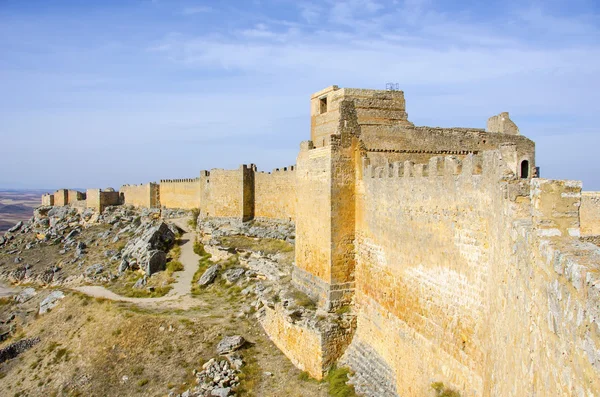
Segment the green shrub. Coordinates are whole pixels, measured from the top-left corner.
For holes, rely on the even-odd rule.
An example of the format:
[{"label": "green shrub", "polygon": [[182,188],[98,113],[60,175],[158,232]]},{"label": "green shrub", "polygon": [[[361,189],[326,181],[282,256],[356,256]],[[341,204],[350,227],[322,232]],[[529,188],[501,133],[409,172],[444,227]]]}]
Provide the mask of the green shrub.
[{"label": "green shrub", "polygon": [[195,209],[192,209],[191,219],[189,220],[188,221],[188,225],[194,230],[196,230],[198,226],[198,219],[200,212],[201,211],[197,208],[193,208]]},{"label": "green shrub", "polygon": [[201,257],[211,257],[209,256],[211,255],[206,252],[203,244],[197,240],[194,243],[193,247],[194,253],[195,253]]},{"label": "green shrub", "polygon": [[436,397],[460,397],[460,393],[452,389],[445,387],[444,383],[442,382],[435,382],[431,384],[431,388],[436,392]]},{"label": "green shrub", "polygon": [[328,392],[330,396],[337,397],[355,397],[356,395],[354,388],[354,386],[347,384],[349,371],[347,368],[338,368],[335,366],[333,366],[328,373],[324,380],[329,384]]},{"label": "green shrub", "polygon": [[166,270],[171,275],[175,272],[184,270],[184,266],[183,265],[180,261],[176,260],[171,260],[173,261],[168,262]]}]

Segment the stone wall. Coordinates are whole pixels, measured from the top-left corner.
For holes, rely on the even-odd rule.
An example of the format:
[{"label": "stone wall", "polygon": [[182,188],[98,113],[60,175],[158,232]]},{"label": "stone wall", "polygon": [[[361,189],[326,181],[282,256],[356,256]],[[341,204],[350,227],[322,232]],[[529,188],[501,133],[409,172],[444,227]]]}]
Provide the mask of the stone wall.
[{"label": "stone wall", "polygon": [[519,130],[515,123],[510,119],[508,112],[503,112],[498,115],[490,117],[487,122],[486,132],[501,133],[515,135],[519,135]]},{"label": "stone wall", "polygon": [[162,207],[169,208],[174,208],[189,209],[200,208],[201,204],[201,185],[200,178],[195,178],[193,179],[183,179],[161,180],[159,188],[160,204]]},{"label": "stone wall", "polygon": [[391,126],[409,126],[413,125],[407,119],[404,95],[403,91],[385,91],[365,89],[343,88],[332,86],[311,95],[311,139],[315,147],[321,147],[327,144],[329,136],[337,133],[340,117],[340,106],[342,101],[351,99],[354,103],[359,124]]},{"label": "stone wall", "polygon": [[328,284],[331,278],[331,183],[332,149],[331,145],[313,148],[311,141],[302,142],[297,161],[296,179],[297,183],[297,201],[296,230],[294,282],[297,287],[322,304],[326,303],[328,296]]},{"label": "stone wall", "polygon": [[206,178],[205,187],[205,194],[206,200],[201,207],[202,216],[211,217],[240,218],[243,212],[243,173],[239,170],[232,170],[212,169]]},{"label": "stone wall", "polygon": [[255,185],[255,189],[254,193],[255,201],[254,215],[258,218],[263,218],[294,221],[296,216],[296,174],[294,165],[281,169],[276,169],[271,173],[257,172],[254,177]]},{"label": "stone wall", "polygon": [[428,164],[394,163],[387,167],[367,167],[357,189],[364,207],[359,210],[356,227],[356,283],[357,331],[353,343],[368,346],[377,359],[392,368],[398,395],[428,395],[432,381],[441,381],[450,385],[460,385],[462,395],[473,395],[483,390],[482,374],[485,354],[485,328],[481,322],[486,313],[486,286],[490,261],[488,250],[492,208],[492,195],[480,168],[481,157],[470,155],[462,162],[456,158],[432,158]]},{"label": "stone wall", "polygon": [[78,201],[81,201],[86,199],[86,197],[85,193],[79,191],[73,190],[68,190],[67,195],[67,202],[68,204],[72,204]]},{"label": "stone wall", "polygon": [[364,197],[363,209],[357,209],[356,286],[357,331],[343,361],[357,372],[357,377],[368,380],[363,392],[376,392],[368,388],[394,381],[397,395],[429,395],[431,382],[441,382],[467,396],[593,395],[600,387],[600,374],[595,368],[600,357],[597,301],[600,297],[593,278],[600,254],[596,245],[578,242],[578,213],[581,185],[573,181],[520,180],[498,150],[479,156],[468,155],[463,161],[452,157],[431,159],[428,165],[392,164],[388,167],[368,167],[356,190]]},{"label": "stone wall", "polygon": [[582,196],[580,213],[581,231],[582,236],[596,236],[600,235],[600,192],[583,192]]},{"label": "stone wall", "polygon": [[160,207],[159,185],[155,183],[145,183],[147,184],[133,185],[122,185],[119,191],[124,195],[124,204],[137,207],[152,208]]},{"label": "stone wall", "polygon": [[252,164],[250,165],[242,165],[236,170],[231,170],[213,169],[209,172],[204,171],[201,177],[202,203],[200,210],[201,215],[205,217],[234,218],[246,221],[254,218],[255,199],[254,190],[255,192],[254,179],[256,166]]},{"label": "stone wall", "polygon": [[43,206],[53,206],[54,204],[54,195],[52,194],[43,194],[42,197],[41,201]]},{"label": "stone wall", "polygon": [[59,189],[53,194],[54,198],[54,205],[57,206],[64,206],[68,204],[68,190],[66,189]]},{"label": "stone wall", "polygon": [[86,205],[88,208],[92,208],[101,213],[103,212],[105,208],[109,206],[118,205],[122,204],[121,195],[119,192],[111,191],[103,191],[100,189],[87,189],[86,197]]}]

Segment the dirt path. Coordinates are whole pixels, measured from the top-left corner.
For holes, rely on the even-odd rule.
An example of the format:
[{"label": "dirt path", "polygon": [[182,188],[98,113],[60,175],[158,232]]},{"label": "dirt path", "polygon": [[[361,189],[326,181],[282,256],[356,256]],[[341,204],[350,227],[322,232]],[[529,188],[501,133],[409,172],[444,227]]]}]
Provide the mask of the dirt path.
[{"label": "dirt path", "polygon": [[0,298],[5,297],[9,297],[17,293],[19,289],[14,288],[11,286],[4,283],[0,282]]},{"label": "dirt path", "polygon": [[[175,296],[179,296],[190,295],[191,291],[191,285],[193,277],[198,267],[199,256],[193,252],[193,246],[196,236],[196,232],[186,232],[181,238],[182,243],[181,248],[180,262],[184,265],[184,270],[175,273],[176,281],[173,285],[173,287],[166,297]],[[185,223],[186,219],[177,219],[173,222],[183,229],[186,230],[187,226]]]},{"label": "dirt path", "polygon": [[190,232],[187,223],[188,218],[179,218],[170,220],[185,231],[181,238],[182,239],[180,261],[184,265],[184,270],[175,273],[176,280],[168,294],[162,297],[154,298],[132,298],[119,295],[109,290],[102,286],[87,286],[75,287],[74,290],[81,292],[94,297],[139,304],[161,304],[165,302],[169,302],[171,307],[182,308],[187,308],[198,305],[200,303],[191,297],[191,283],[195,272],[198,268],[198,264],[199,256],[193,252],[193,246],[196,236],[195,232]]}]

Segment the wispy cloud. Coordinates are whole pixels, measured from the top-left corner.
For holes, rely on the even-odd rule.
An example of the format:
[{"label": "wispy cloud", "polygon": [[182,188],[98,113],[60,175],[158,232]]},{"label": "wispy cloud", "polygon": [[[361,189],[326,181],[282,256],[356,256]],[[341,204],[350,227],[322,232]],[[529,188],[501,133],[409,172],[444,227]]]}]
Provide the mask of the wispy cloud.
[{"label": "wispy cloud", "polygon": [[[105,29],[110,20],[81,15],[82,26],[64,18],[63,13],[33,17],[16,14],[7,19],[0,12],[0,88],[14,94],[0,99],[0,137],[10,136],[9,145],[0,145],[0,168],[20,169],[24,178],[45,181],[53,175],[26,171],[44,168],[44,148],[40,146],[33,156],[25,149],[29,142],[46,142],[46,148],[74,153],[109,150],[113,142],[133,148],[120,165],[141,180],[187,175],[203,168],[235,166],[238,162],[259,162],[263,170],[293,162],[299,141],[309,136],[308,98],[311,93],[331,84],[382,89],[387,81],[399,82],[406,95],[409,119],[420,125],[484,127],[487,116],[507,110],[525,135],[537,140],[543,175],[574,178],[585,175],[587,187],[600,188],[600,169],[594,148],[600,145],[595,117],[600,90],[600,36],[595,11],[580,1],[577,6],[553,0],[553,8],[541,2],[480,2],[467,9],[463,5],[432,0],[353,0],[342,2],[331,0],[309,1],[267,0],[235,4],[184,1],[151,3],[146,10],[131,6],[105,14],[121,18],[114,31]],[[88,184],[94,165],[82,160],[76,184]],[[103,136],[102,143],[95,139],[82,152],[79,138]],[[175,147],[185,147],[190,156],[179,156]],[[567,143],[575,135],[582,143]],[[577,159],[565,167],[562,159]],[[70,158],[58,166],[69,167]]]},{"label": "wispy cloud", "polygon": [[184,15],[194,15],[203,13],[207,13],[212,11],[212,8],[207,6],[191,6],[187,7],[184,7],[181,12]]}]

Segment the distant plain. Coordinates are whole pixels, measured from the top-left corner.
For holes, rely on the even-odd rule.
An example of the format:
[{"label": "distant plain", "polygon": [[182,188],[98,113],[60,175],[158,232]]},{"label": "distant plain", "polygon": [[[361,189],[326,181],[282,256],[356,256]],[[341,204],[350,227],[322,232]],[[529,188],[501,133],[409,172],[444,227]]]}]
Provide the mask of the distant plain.
[{"label": "distant plain", "polygon": [[26,220],[30,218],[33,214],[34,209],[41,204],[41,194],[48,192],[45,190],[18,190],[0,189],[0,232],[6,231],[19,221]]}]

